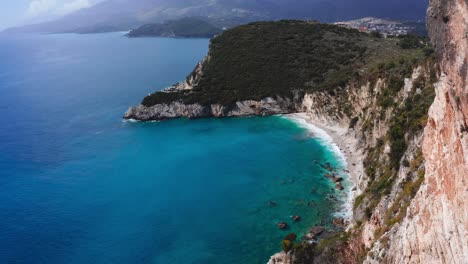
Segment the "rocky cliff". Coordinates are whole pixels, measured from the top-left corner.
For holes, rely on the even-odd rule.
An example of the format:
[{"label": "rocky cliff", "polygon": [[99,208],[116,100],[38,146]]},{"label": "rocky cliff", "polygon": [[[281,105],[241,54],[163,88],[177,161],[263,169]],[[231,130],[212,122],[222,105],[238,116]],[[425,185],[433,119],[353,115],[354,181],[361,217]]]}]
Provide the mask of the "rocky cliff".
[{"label": "rocky cliff", "polygon": [[[467,84],[468,66],[468,2],[463,0],[452,0],[446,1],[432,0],[428,10],[428,26],[432,42],[436,49],[441,70],[438,80],[434,86],[436,95],[429,112],[427,125],[422,134],[417,134],[407,143],[408,147],[400,162],[398,172],[390,178],[392,182],[390,189],[384,191],[377,205],[372,206],[372,202],[378,201],[374,195],[364,211],[367,216],[362,224],[362,201],[366,201],[366,191],[356,197],[354,217],[356,222],[347,233],[356,239],[347,241],[347,250],[363,256],[352,259],[337,258],[337,262],[346,263],[440,263],[468,263],[468,206],[466,200],[468,196],[467,182],[468,178],[468,125],[468,88]],[[382,167],[382,158],[391,155],[391,147],[383,146],[383,150],[377,159],[373,158],[375,149],[374,142],[389,126],[374,123],[372,136],[367,135],[363,143],[367,157],[372,163],[365,163],[366,173],[359,180],[360,187],[373,188],[371,178],[375,168]],[[337,121],[335,109],[329,109],[329,113],[320,113],[324,110],[312,108],[308,110],[320,120]],[[359,96],[362,100],[353,102],[354,109],[362,109],[362,103],[369,100],[366,92]],[[375,174],[379,179],[385,179],[385,171]]]},{"label": "rocky cliff", "polygon": [[[433,84],[438,77],[438,66],[434,60],[430,59],[418,65],[411,72],[401,75],[397,69],[384,71],[377,79],[359,80],[351,81],[345,88],[332,91],[308,93],[304,96],[302,108],[314,123],[330,131],[347,131],[340,134],[348,147],[353,156],[358,156],[357,161],[350,169],[356,185],[353,217],[346,232],[338,233],[331,238],[321,240],[318,244],[299,244],[300,252],[278,253],[271,258],[270,263],[362,263],[367,258],[371,261],[382,262],[387,259],[381,253],[386,251],[391,234],[395,231],[406,214],[409,204],[420,187],[425,173],[424,166],[425,162],[421,152],[424,127],[428,119],[427,112],[435,96]],[[402,78],[400,83],[392,89],[394,80]]]},{"label": "rocky cliff", "polygon": [[429,113],[429,122],[424,132],[423,149],[423,154],[426,160],[426,175],[420,191],[412,201],[407,215],[391,239],[387,254],[388,263],[468,263],[468,111],[468,0],[432,0],[429,7],[427,20],[431,39],[440,58],[442,74],[436,85],[436,97]]},{"label": "rocky cliff", "polygon": [[[365,171],[357,179],[358,189],[354,205],[354,222],[346,233],[346,238],[338,242],[322,241],[328,251],[321,249],[311,249],[309,254],[313,256],[312,260],[304,261],[294,256],[294,252],[276,254],[271,260],[272,263],[468,263],[468,206],[466,200],[468,196],[468,124],[468,0],[431,0],[428,12],[428,26],[432,42],[436,49],[441,72],[424,77],[429,85],[438,80],[431,89],[435,88],[435,97],[426,120],[424,132],[411,133],[408,129],[402,135],[406,140],[405,152],[392,164],[392,152],[399,146],[390,142],[400,111],[395,108],[383,115],[373,116],[378,108],[373,101],[377,99],[369,92],[369,88],[378,92],[384,85],[364,86],[358,88],[348,87],[344,96],[351,102],[353,115],[372,117],[370,126],[357,119],[347,134],[356,139],[356,152],[363,152],[366,157],[364,163]],[[304,106],[313,119],[324,124],[344,127],[349,120],[340,112],[340,97],[323,94],[308,94]],[[405,100],[405,91],[413,89],[421,83],[420,75],[430,72],[430,68],[419,68],[413,72],[412,80],[404,81],[414,83],[401,90],[398,100]],[[323,255],[332,255],[339,249],[340,253],[330,258]]]},{"label": "rocky cliff", "polygon": [[229,106],[219,104],[203,105],[197,103],[193,104],[185,104],[181,102],[174,102],[167,104],[159,104],[154,106],[148,107],[141,105],[136,107],[132,107],[125,113],[124,118],[127,119],[133,119],[145,121],[154,120],[164,120],[184,117],[191,118],[216,117],[235,117],[258,116],[267,116],[271,115],[291,113],[296,111],[296,106],[299,101],[293,99],[280,97],[268,97],[258,101],[251,100],[239,101],[233,105]]}]

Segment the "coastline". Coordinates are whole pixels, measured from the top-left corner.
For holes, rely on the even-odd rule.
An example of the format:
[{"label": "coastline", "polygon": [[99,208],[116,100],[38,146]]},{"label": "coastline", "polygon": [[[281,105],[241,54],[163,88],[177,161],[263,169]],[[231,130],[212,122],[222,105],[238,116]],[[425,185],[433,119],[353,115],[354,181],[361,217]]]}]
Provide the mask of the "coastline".
[{"label": "coastline", "polygon": [[333,125],[328,123],[316,121],[306,113],[285,114],[284,117],[289,119],[295,122],[299,125],[307,129],[316,135],[318,139],[332,151],[341,162],[347,171],[344,174],[347,184],[345,187],[346,197],[340,210],[334,214],[337,217],[347,219],[351,225],[353,214],[353,203],[354,199],[359,193],[359,186],[360,178],[363,172],[363,164],[364,156],[358,146],[358,141],[347,127],[343,127],[338,124]]}]

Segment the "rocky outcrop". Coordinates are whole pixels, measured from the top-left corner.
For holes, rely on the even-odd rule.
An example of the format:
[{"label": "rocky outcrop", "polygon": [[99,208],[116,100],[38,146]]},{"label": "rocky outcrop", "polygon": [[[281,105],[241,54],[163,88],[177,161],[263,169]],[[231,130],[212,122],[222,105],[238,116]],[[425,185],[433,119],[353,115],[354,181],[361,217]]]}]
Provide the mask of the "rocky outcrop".
[{"label": "rocky outcrop", "polygon": [[431,0],[428,12],[428,27],[431,39],[441,60],[441,77],[436,86],[436,98],[429,112],[429,123],[424,132],[423,153],[426,160],[426,175],[420,191],[412,201],[406,217],[397,230],[390,238],[390,244],[387,254],[388,263],[468,263],[468,119],[468,0]]},{"label": "rocky outcrop", "polygon": [[135,107],[131,107],[125,114],[123,118],[143,121],[172,119],[185,117],[190,118],[217,117],[234,117],[257,116],[265,116],[290,113],[295,112],[297,108],[298,101],[294,99],[279,97],[274,98],[270,97],[257,101],[249,100],[237,102],[234,106],[227,106],[216,104],[205,106],[198,104],[185,104],[179,101],[173,102],[169,104],[159,104],[154,106],[148,107],[142,105]]},{"label": "rocky outcrop", "polygon": [[272,256],[271,257],[267,264],[292,264],[294,263],[293,256],[290,254],[284,252],[280,252]]}]

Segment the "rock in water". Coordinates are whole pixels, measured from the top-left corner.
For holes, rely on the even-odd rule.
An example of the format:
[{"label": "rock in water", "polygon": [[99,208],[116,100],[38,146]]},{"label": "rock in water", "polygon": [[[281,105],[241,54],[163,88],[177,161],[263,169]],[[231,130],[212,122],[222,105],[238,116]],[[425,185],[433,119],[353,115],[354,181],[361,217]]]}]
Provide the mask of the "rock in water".
[{"label": "rock in water", "polygon": [[336,185],[336,189],[342,191],[340,190],[344,190],[344,187],[340,184],[342,183],[337,183]]},{"label": "rock in water", "polygon": [[301,220],[301,217],[296,215],[291,217],[293,220],[293,221],[297,222]]},{"label": "rock in water", "polygon": [[280,229],[285,230],[283,229],[287,229],[288,225],[287,223],[282,221],[283,222],[279,222],[277,225]]}]

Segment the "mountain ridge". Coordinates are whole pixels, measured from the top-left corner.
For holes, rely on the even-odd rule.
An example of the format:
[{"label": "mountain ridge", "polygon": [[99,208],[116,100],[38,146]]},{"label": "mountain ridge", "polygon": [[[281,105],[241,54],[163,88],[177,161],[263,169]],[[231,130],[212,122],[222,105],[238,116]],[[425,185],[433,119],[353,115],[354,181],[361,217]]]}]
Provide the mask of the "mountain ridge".
[{"label": "mountain ridge", "polygon": [[426,1],[414,0],[403,1],[399,0],[390,2],[381,0],[376,1],[366,0],[360,0],[348,1],[344,0],[322,1],[316,0],[312,1],[300,0],[289,1],[275,0],[238,0],[234,1],[222,0],[175,0],[171,1],[165,0],[107,0],[88,8],[77,11],[54,21],[6,29],[5,32],[77,33],[91,33],[95,31],[126,31],[150,23],[158,23],[168,20],[197,16],[221,20],[225,19],[238,21],[237,25],[255,21],[287,19],[311,19],[329,22],[352,19],[369,16],[398,19],[415,20],[423,19],[425,9],[427,5]]}]

